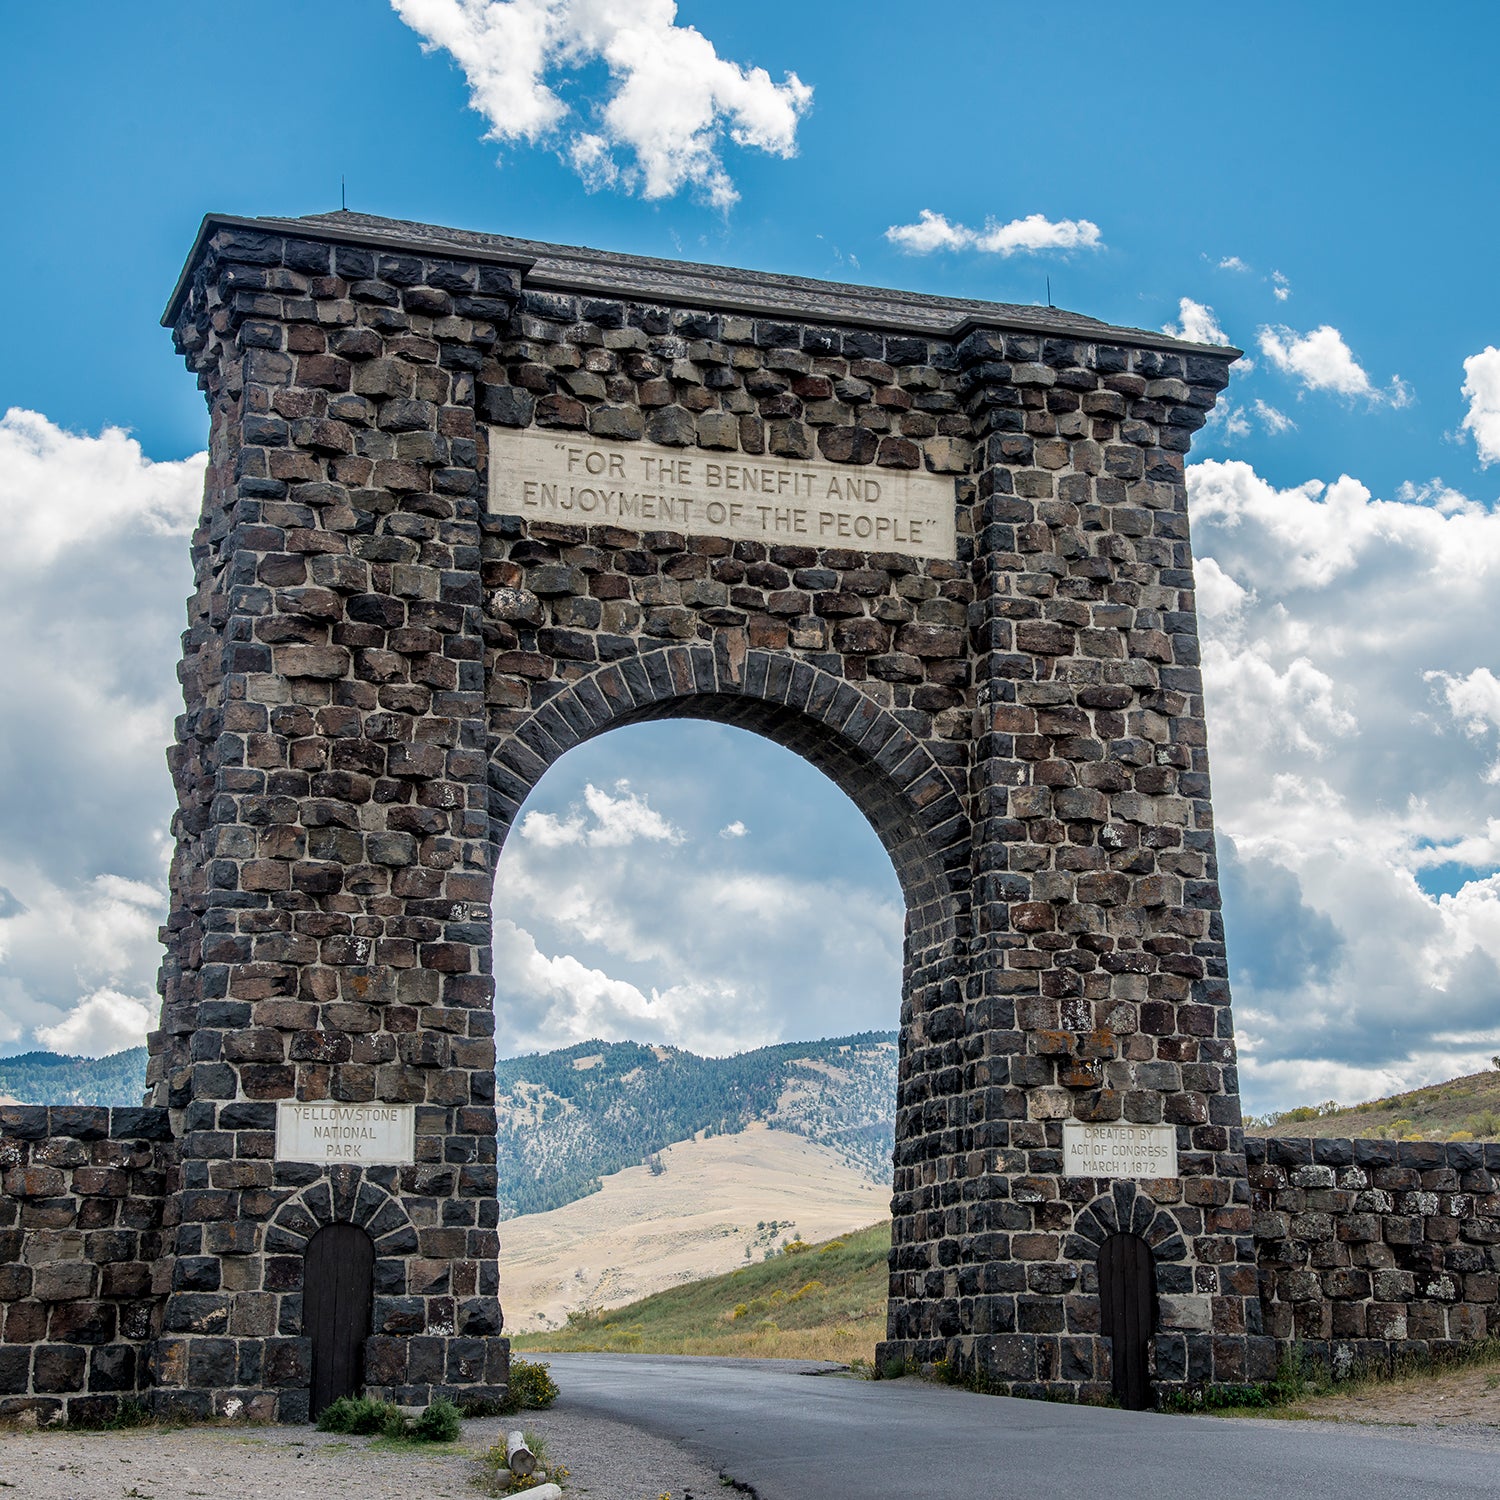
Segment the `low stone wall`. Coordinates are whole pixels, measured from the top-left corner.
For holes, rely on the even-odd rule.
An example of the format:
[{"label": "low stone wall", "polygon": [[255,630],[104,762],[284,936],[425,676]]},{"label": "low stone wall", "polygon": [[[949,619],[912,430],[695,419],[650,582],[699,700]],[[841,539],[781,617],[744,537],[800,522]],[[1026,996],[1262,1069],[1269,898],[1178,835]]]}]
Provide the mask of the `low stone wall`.
[{"label": "low stone wall", "polygon": [[1431,1354],[1460,1343],[1500,1334],[1500,1143],[1258,1138],[1246,1140],[1264,1329],[1285,1346],[1295,1341],[1314,1359],[1341,1375],[1362,1364],[1380,1365],[1401,1354]]},{"label": "low stone wall", "polygon": [[160,1315],[164,1269],[163,1216],[176,1156],[166,1108],[0,1106],[0,1312],[4,1319],[0,1356],[0,1419],[34,1411],[38,1420],[104,1421],[114,1413],[121,1399],[148,1384],[147,1357]]}]

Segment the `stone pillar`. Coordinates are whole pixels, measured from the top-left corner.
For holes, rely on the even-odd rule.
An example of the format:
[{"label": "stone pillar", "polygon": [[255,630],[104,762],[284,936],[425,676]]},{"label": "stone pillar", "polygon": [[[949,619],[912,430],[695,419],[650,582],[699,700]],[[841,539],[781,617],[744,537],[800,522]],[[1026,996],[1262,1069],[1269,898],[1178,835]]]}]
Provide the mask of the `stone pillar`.
[{"label": "stone pillar", "polygon": [[[292,1420],[306,1413],[309,1347],[301,1326],[301,1251],[321,1223],[351,1219],[371,1232],[378,1254],[368,1384],[411,1402],[439,1390],[490,1398],[507,1380],[496,1262],[492,1009],[474,372],[512,314],[518,271],[488,256],[464,263],[297,235],[219,227],[199,248],[173,330],[211,405],[211,454],[183,673],[187,704],[172,761],[180,795],[162,1030],[151,1038],[153,1099],[170,1107],[181,1139],[181,1188],[169,1206],[176,1262],[153,1366],[162,1406],[198,1411],[236,1407]],[[409,1166],[319,1167],[272,1160],[276,1103],[284,1099],[414,1104],[417,1160]]]},{"label": "stone pillar", "polygon": [[[1261,1334],[1209,792],[1182,455],[1228,377],[1228,360],[977,327],[958,346],[981,454],[974,531],[974,930],[969,977],[975,1098],[984,1100],[952,1281],[962,1335],[920,1345],[1019,1393],[1108,1390],[1109,1348],[1099,1334],[1095,1256],[1106,1233],[1131,1228],[1152,1243],[1162,1304],[1154,1372],[1161,1381],[1241,1381],[1269,1376],[1275,1357]],[[1063,1120],[1174,1126],[1181,1178],[1140,1184],[1062,1175]]]}]

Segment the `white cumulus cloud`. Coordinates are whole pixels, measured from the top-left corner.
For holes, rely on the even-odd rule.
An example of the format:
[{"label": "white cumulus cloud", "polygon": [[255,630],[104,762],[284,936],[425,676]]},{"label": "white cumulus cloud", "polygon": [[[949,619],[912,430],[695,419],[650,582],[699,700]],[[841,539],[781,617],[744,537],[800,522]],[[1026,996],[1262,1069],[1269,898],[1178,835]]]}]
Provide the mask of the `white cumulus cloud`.
[{"label": "white cumulus cloud", "polygon": [[102,987],[87,995],[55,1026],[36,1027],[36,1038],[48,1049],[58,1053],[99,1057],[144,1044],[147,1032],[155,1026],[157,1009],[155,998],[129,995],[108,987]]},{"label": "white cumulus cloud", "polygon": [[1465,380],[1461,391],[1470,404],[1461,426],[1473,436],[1481,463],[1487,466],[1500,460],[1500,348],[1489,346],[1464,361]]},{"label": "white cumulus cloud", "polygon": [[160,952],[155,931],[166,915],[165,869],[173,795],[164,755],[182,699],[174,671],[192,578],[187,541],[199,511],[205,456],[153,463],[126,432],[110,427],[95,435],[69,432],[36,412],[11,409],[0,420],[0,702],[0,993],[0,1040],[21,1045],[29,1037],[73,1038],[78,1051],[120,1045],[136,1014],[115,995],[149,1011]]},{"label": "white cumulus cloud", "polygon": [[1445,700],[1455,719],[1469,736],[1479,737],[1494,729],[1500,729],[1500,679],[1487,667],[1481,666],[1462,676],[1442,671],[1433,671],[1426,674],[1429,680],[1440,684]]},{"label": "white cumulus cloud", "polygon": [[[713,43],[693,26],[678,26],[676,0],[391,0],[395,11],[423,40],[425,50],[446,50],[461,67],[470,87],[470,105],[489,122],[488,139],[535,144],[557,137],[566,157],[590,187],[619,186],[657,200],[691,187],[718,208],[729,208],[739,197],[720,157],[725,140],[784,158],[795,154],[798,124],[812,104],[812,89],[791,72],[778,84],[763,67],[746,68],[719,56]],[[565,80],[588,65],[601,63],[609,72],[610,90],[582,120],[561,93]]]},{"label": "white cumulus cloud", "polygon": [[577,844],[594,848],[623,847],[639,840],[681,843],[684,835],[649,804],[644,796],[631,791],[628,779],[616,781],[614,796],[590,783],[584,789],[583,800],[588,816],[575,806],[565,816],[536,810],[527,814],[520,827],[521,836],[547,849]]},{"label": "white cumulus cloud", "polygon": [[1276,300],[1284,302],[1291,297],[1291,288],[1289,280],[1282,272],[1276,270],[1272,272],[1273,294]]},{"label": "white cumulus cloud", "polygon": [[1230,341],[1217,320],[1212,307],[1182,296],[1179,303],[1179,316],[1177,324],[1166,324],[1162,330],[1171,336],[1202,344],[1228,346]]},{"label": "white cumulus cloud", "polygon": [[922,208],[915,223],[889,226],[884,236],[904,252],[921,255],[937,251],[971,249],[1007,257],[1019,253],[1104,248],[1099,227],[1087,219],[1052,221],[1038,213],[1003,223],[989,218],[979,230],[950,221],[942,214]]},{"label": "white cumulus cloud", "polygon": [[0,544],[11,563],[43,568],[56,561],[63,550],[88,539],[128,531],[146,535],[186,537],[192,532],[201,504],[205,456],[158,464],[145,458],[136,440],[120,427],[105,427],[97,437],[65,431],[40,413],[12,407],[0,418]]},{"label": "white cumulus cloud", "polygon": [[[709,724],[659,723],[611,732],[568,752],[531,795],[536,806],[504,849],[495,880],[497,1040],[510,1053],[596,1036],[665,1042],[719,1054],[776,1041],[894,1027],[899,1016],[903,910],[893,869],[866,821],[818,772],[789,752],[746,732]],[[627,772],[635,822],[649,815],[675,836],[590,843],[599,821],[587,803],[604,767]],[[756,837],[724,810],[749,799],[756,808]],[[551,830],[572,824],[577,830],[553,839]],[[617,783],[612,803],[625,800]]]},{"label": "white cumulus cloud", "polygon": [[1385,403],[1398,408],[1408,405],[1412,399],[1409,389],[1399,376],[1393,377],[1387,389],[1383,391],[1376,387],[1363,367],[1358,363],[1339,330],[1325,323],[1308,333],[1299,333],[1285,326],[1268,326],[1260,328],[1258,338],[1261,351],[1277,369],[1296,378],[1306,390],[1328,391],[1351,398],[1358,397],[1374,403]]},{"label": "white cumulus cloud", "polygon": [[1379,499],[1352,477],[1279,489],[1245,463],[1207,461],[1187,469],[1203,642],[1203,663],[1231,974],[1248,1100],[1257,1110],[1333,1096],[1349,1101],[1482,1068],[1500,1047],[1500,773],[1495,772],[1500,697],[1500,515],[1458,497],[1439,504],[1426,485],[1397,500]]}]

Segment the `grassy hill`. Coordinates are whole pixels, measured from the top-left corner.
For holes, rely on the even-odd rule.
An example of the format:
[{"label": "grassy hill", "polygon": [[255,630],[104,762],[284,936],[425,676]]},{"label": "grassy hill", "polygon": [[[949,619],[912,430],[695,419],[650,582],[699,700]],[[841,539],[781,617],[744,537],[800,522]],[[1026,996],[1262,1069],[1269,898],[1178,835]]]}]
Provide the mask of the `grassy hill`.
[{"label": "grassy hill", "polygon": [[509,1216],[549,1211],[599,1190],[601,1178],[647,1161],[670,1145],[700,1135],[736,1134],[757,1121],[797,1133],[837,1152],[872,1181],[888,1182],[893,1149],[897,1051],[895,1033],[864,1033],[835,1039],[777,1045],[723,1058],[703,1057],[677,1048],[591,1041],[548,1053],[500,1060],[496,1078],[502,1212]]},{"label": "grassy hill", "polygon": [[501,1227],[507,1325],[512,1334],[561,1327],[572,1311],[609,1309],[762,1259],[789,1240],[822,1241],[849,1233],[887,1213],[891,1186],[864,1178],[834,1151],[803,1136],[755,1122],[740,1132],[681,1141],[652,1156],[652,1165],[635,1165],[603,1178],[602,1189],[555,1210],[512,1218]]},{"label": "grassy hill", "polygon": [[0,1096],[8,1096],[21,1103],[34,1104],[140,1106],[145,1088],[147,1048],[137,1047],[98,1059],[36,1051],[0,1059]]},{"label": "grassy hill", "polygon": [[1246,1119],[1247,1132],[1278,1137],[1297,1136],[1344,1137],[1449,1141],[1500,1139],[1500,1068],[1352,1106],[1343,1106],[1334,1101]]},{"label": "grassy hill", "polygon": [[667,1290],[607,1312],[573,1313],[563,1329],[515,1337],[517,1351],[590,1351],[829,1359],[844,1362],[872,1359],[875,1345],[885,1334],[890,1224],[884,1221],[838,1239],[808,1246],[797,1240],[773,1256],[731,1272]]}]

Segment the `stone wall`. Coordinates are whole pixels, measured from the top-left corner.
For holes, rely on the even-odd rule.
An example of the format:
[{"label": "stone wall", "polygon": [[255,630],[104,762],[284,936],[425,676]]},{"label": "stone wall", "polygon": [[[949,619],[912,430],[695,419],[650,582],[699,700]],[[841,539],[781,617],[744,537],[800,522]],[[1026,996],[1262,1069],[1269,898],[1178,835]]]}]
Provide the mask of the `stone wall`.
[{"label": "stone wall", "polygon": [[1500,1334],[1500,1143],[1273,1138],[1246,1140],[1265,1327],[1285,1349],[1293,1340],[1319,1362],[1341,1374],[1360,1364],[1380,1365],[1401,1354],[1441,1352],[1447,1346]]},{"label": "stone wall", "polygon": [[0,1106],[0,1311],[4,1320],[0,1347],[0,1419],[34,1411],[38,1420],[105,1421],[121,1401],[149,1385],[148,1354],[159,1327],[164,1280],[164,1214],[174,1182],[176,1150],[165,1109]]}]

